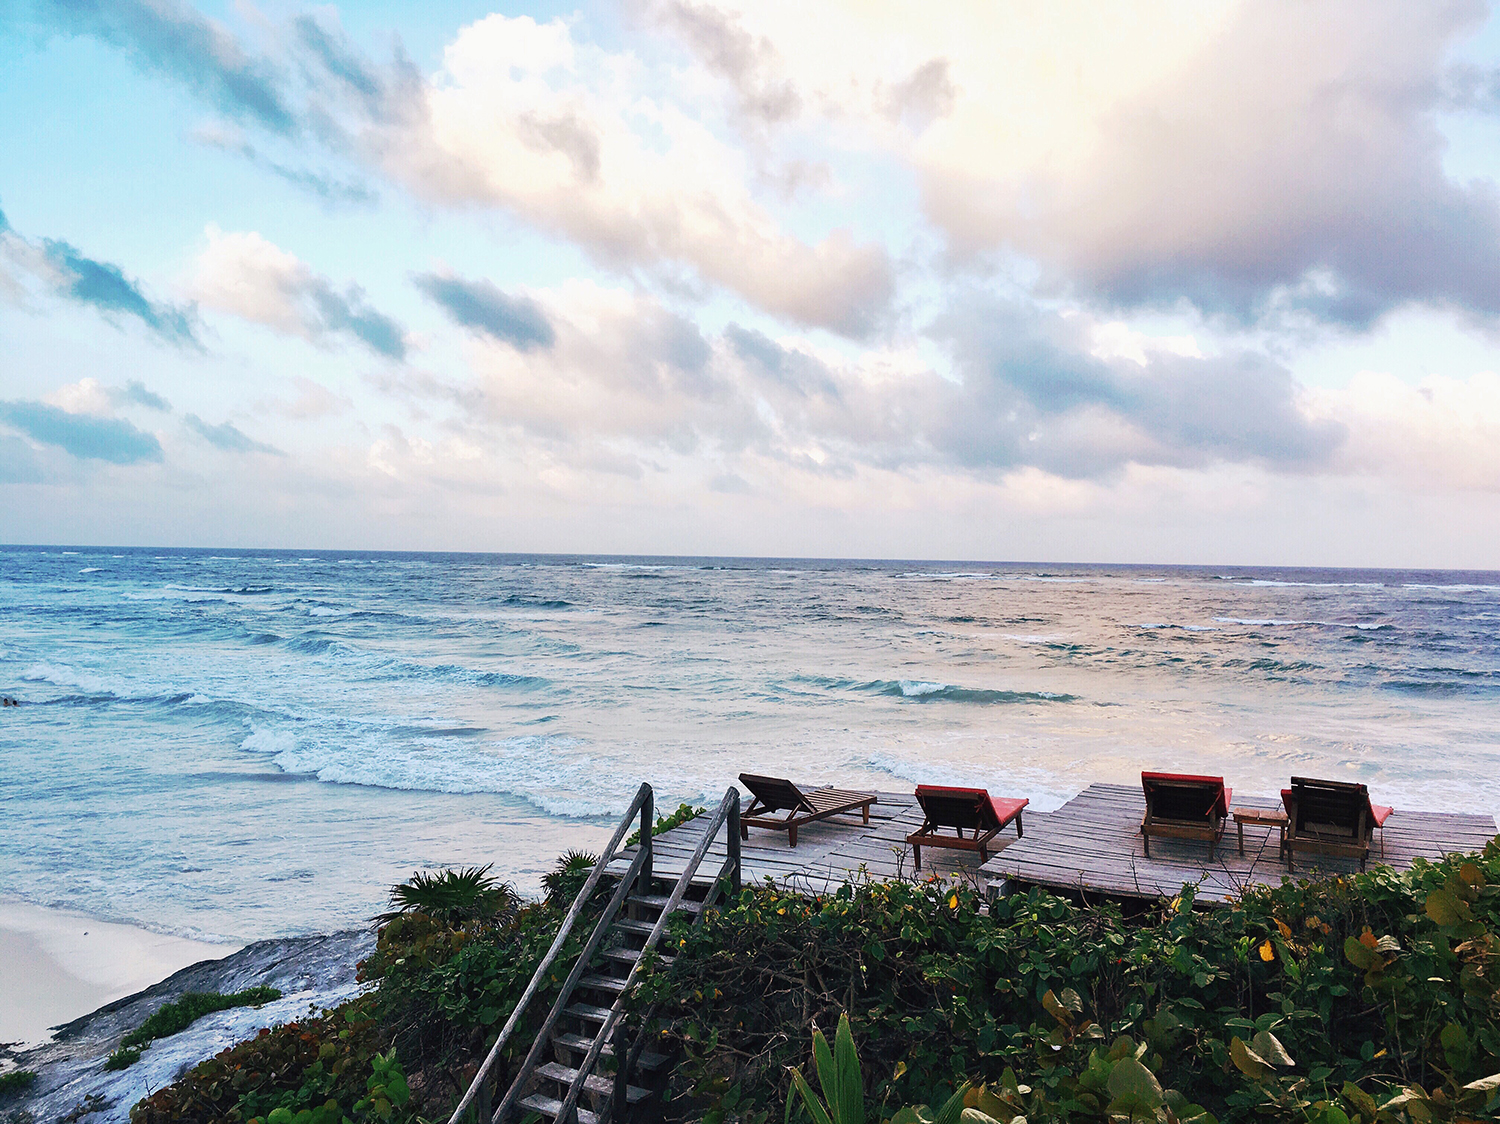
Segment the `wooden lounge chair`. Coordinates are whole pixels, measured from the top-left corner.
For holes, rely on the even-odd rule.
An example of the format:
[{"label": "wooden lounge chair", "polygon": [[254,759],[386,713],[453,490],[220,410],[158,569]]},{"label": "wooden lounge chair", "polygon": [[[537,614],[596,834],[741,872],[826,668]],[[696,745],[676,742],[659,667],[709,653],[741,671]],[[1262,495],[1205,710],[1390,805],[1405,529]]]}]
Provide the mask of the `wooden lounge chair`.
[{"label": "wooden lounge chair", "polygon": [[[1018,839],[1023,835],[1022,812],[1030,801],[1024,798],[992,798],[986,789],[923,785],[916,788],[916,797],[924,813],[924,821],[919,831],[907,836],[907,842],[912,845],[916,870],[921,868],[921,850],[922,846],[978,851],[981,863],[988,861],[990,841],[1014,819]],[[954,829],[954,835],[940,834],[944,828]],[[967,829],[973,833],[967,839],[963,833]]]},{"label": "wooden lounge chair", "polygon": [[1365,869],[1372,834],[1376,827],[1382,828],[1393,808],[1372,804],[1365,784],[1292,777],[1292,788],[1281,790],[1287,814],[1286,858],[1289,873],[1294,870],[1295,851],[1315,852],[1359,859],[1361,870]]},{"label": "wooden lounge chair", "polygon": [[1223,834],[1228,816],[1232,790],[1224,786],[1223,777],[1152,772],[1141,774],[1146,810],[1141,826],[1145,856],[1150,858],[1149,843],[1152,836],[1206,841],[1209,845],[1209,861],[1213,860],[1216,847]]},{"label": "wooden lounge chair", "polygon": [[[740,820],[742,839],[748,839],[748,826],[788,831],[790,847],[796,847],[799,826],[846,812],[862,811],[864,824],[869,824],[869,807],[878,802],[875,794],[827,787],[803,791],[789,780],[742,773],[738,779],[751,792],[753,799]],[[770,815],[783,810],[787,813],[784,818]]]}]

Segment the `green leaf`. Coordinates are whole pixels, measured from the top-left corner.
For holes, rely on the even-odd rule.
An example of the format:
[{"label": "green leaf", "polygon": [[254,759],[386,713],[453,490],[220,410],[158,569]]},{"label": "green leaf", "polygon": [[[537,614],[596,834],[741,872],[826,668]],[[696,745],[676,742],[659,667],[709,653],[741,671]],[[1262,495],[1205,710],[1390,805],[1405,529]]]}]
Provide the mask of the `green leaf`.
[{"label": "green leaf", "polygon": [[1346,959],[1358,969],[1369,972],[1382,962],[1377,953],[1354,936],[1349,936],[1344,943],[1344,951]]},{"label": "green leaf", "polygon": [[1351,1082],[1346,1082],[1341,1091],[1341,1096],[1362,1114],[1374,1118],[1378,1110],[1377,1105],[1373,1097]]},{"label": "green leaf", "polygon": [[838,1110],[838,1080],[837,1071],[827,1039],[819,1029],[815,1028],[813,1034],[813,1051],[815,1067],[830,1119]]},{"label": "green leaf", "polygon": [[1463,1086],[1463,1090],[1469,1092],[1492,1093],[1500,1090],[1500,1072],[1488,1077],[1477,1080]]},{"label": "green leaf", "polygon": [[1260,1031],[1252,1039],[1251,1046],[1255,1054],[1269,1064],[1290,1067],[1296,1064],[1276,1037],[1268,1031]]},{"label": "green leaf", "polygon": [[1132,1056],[1118,1061],[1111,1070],[1107,1084],[1108,1091],[1113,1099],[1113,1104],[1154,1110],[1164,1102],[1162,1089],[1154,1074],[1136,1058]]},{"label": "green leaf", "polygon": [[838,1085],[837,1103],[830,1102],[830,1107],[835,1115],[837,1124],[865,1124],[864,1093],[861,1073],[847,1013],[841,1015],[836,1031],[835,1050],[834,1058]]},{"label": "green leaf", "polygon": [[1425,905],[1425,910],[1429,918],[1438,926],[1456,926],[1470,919],[1471,915],[1468,905],[1447,889],[1443,888],[1429,893]]},{"label": "green leaf", "polygon": [[1236,1036],[1230,1043],[1230,1057],[1236,1067],[1246,1076],[1258,1081],[1270,1076],[1274,1072],[1272,1066],[1254,1052],[1243,1040]]},{"label": "green leaf", "polygon": [[944,1104],[931,1124],[959,1124],[964,1107],[964,1099],[971,1086],[969,1082],[965,1082]]},{"label": "green leaf", "polygon": [[[833,1124],[827,1112],[801,1074],[800,1070],[791,1069],[793,1086],[802,1099],[815,1124]],[[788,1117],[790,1114],[790,1101],[788,1107]]]},{"label": "green leaf", "polygon": [[1461,1069],[1467,1066],[1471,1052],[1471,1043],[1463,1027],[1455,1022],[1449,1022],[1439,1034],[1439,1040],[1449,1067],[1456,1069]]}]

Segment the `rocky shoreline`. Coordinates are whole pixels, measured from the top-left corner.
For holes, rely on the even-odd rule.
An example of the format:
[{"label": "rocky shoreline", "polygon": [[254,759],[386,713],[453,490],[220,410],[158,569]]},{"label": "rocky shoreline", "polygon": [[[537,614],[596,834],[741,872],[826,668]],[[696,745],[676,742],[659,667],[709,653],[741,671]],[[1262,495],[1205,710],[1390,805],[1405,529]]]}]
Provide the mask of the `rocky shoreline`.
[{"label": "rocky shoreline", "polygon": [[[20,1052],[0,1044],[0,1065],[35,1071],[39,1077],[29,1089],[0,1103],[0,1124],[113,1124],[128,1121],[130,1108],[143,1097],[175,1080],[184,1070],[267,1027],[298,1019],[311,1009],[332,1007],[359,991],[357,964],[374,949],[375,934],[367,928],[324,935],[259,941],[221,959],[198,962],[135,994],[115,1001],[55,1029],[52,1041]],[[105,1071],[104,1062],[122,1037],[160,1007],[190,992],[234,992],[257,986],[277,987],[284,997],[258,1008],[236,1008],[203,1017],[181,1033],[153,1042],[134,1065],[116,1072]]]}]

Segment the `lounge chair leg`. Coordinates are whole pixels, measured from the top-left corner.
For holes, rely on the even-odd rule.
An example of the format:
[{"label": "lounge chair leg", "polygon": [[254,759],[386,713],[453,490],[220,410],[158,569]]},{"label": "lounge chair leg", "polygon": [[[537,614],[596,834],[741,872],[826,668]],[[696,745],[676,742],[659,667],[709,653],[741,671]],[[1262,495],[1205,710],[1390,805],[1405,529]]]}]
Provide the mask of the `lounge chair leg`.
[{"label": "lounge chair leg", "polygon": [[748,840],[748,827],[742,823],[740,827],[740,832],[742,840]]},{"label": "lounge chair leg", "polygon": [[794,849],[797,843],[798,829],[796,825],[792,825],[789,829],[789,844]]},{"label": "lounge chair leg", "polygon": [[919,845],[913,844],[914,864],[914,869],[919,871],[921,866],[921,849]]},{"label": "lounge chair leg", "polygon": [[1149,835],[1143,834],[1143,840],[1144,854],[1146,858],[1150,858],[1149,849]]},{"label": "lounge chair leg", "polygon": [[868,825],[870,821],[870,806],[867,804],[863,806],[863,824]]},{"label": "lounge chair leg", "polygon": [[1024,836],[1022,821],[1022,814],[1018,812],[1017,814],[1016,823],[1017,837],[1020,838]]},{"label": "lounge chair leg", "polygon": [[982,865],[988,861],[987,849],[982,846],[979,849],[979,854]]}]

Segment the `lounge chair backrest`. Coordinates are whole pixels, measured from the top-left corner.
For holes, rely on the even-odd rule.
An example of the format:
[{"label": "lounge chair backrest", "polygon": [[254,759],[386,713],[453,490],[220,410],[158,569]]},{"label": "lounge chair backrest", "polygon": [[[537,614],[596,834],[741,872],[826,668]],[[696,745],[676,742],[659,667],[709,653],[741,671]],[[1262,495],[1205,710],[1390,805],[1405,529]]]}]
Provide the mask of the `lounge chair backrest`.
[{"label": "lounge chair backrest", "polygon": [[815,810],[794,783],[787,779],[743,773],[739,777],[740,781],[764,807],[765,812],[787,809],[795,809],[810,812]]},{"label": "lounge chair backrest", "polygon": [[1000,821],[994,809],[988,792],[984,789],[941,786],[917,786],[916,796],[928,823],[936,827],[991,830],[999,827]]},{"label": "lounge chair backrest", "polygon": [[1302,831],[1315,826],[1324,835],[1330,830],[1345,832],[1352,838],[1357,839],[1373,830],[1368,789],[1364,784],[1292,777],[1292,787],[1286,793],[1289,812],[1294,806],[1296,819],[1293,830]]},{"label": "lounge chair backrest", "polygon": [[1151,773],[1142,773],[1142,784],[1153,818],[1207,823],[1213,815],[1225,816],[1228,810],[1228,797],[1221,777]]}]

